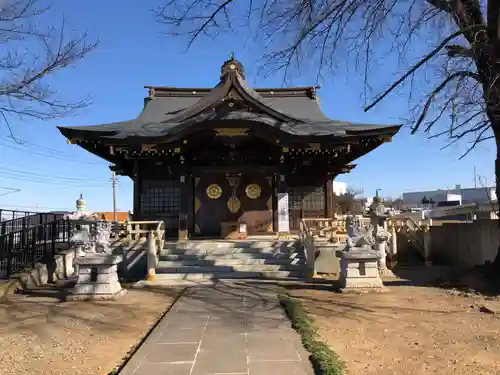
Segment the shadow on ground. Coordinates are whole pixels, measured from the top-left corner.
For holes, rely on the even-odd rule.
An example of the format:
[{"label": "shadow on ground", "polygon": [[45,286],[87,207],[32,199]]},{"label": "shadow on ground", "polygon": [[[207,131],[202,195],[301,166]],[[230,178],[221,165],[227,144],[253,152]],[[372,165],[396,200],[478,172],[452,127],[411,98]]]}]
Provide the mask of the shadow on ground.
[{"label": "shadow on ground", "polygon": [[[500,294],[500,273],[494,274],[486,266],[463,270],[459,270],[446,266],[429,266],[427,267],[423,264],[410,265],[406,264],[398,264],[392,268],[393,276],[383,276],[383,282],[386,287],[395,287],[404,286],[437,288],[454,291],[458,294],[480,294],[486,297],[497,298]],[[320,291],[328,291],[334,293],[341,293],[337,275],[322,275],[323,279],[317,279],[302,283],[283,284],[288,290],[305,289]]]},{"label": "shadow on ground", "polygon": [[391,286],[404,285],[426,287],[433,287],[458,291],[466,293],[480,294],[491,297],[500,295],[500,272],[492,272],[491,266],[487,265],[476,267],[469,269],[458,269],[447,266],[434,265],[427,267],[423,264],[411,265],[398,265],[394,267],[392,271],[399,278],[396,280],[390,280],[384,281],[384,285]]}]

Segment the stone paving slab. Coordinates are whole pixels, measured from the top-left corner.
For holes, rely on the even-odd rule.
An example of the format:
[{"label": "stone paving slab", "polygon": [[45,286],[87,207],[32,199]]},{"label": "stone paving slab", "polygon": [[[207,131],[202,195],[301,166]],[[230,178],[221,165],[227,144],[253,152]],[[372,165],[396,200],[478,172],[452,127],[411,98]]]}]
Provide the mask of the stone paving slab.
[{"label": "stone paving slab", "polygon": [[308,354],[302,346],[299,335],[291,328],[289,321],[279,304],[273,285],[242,282],[225,282],[207,286],[197,286],[188,288],[122,370],[120,375],[288,375],[311,375],[315,373],[308,359]]}]

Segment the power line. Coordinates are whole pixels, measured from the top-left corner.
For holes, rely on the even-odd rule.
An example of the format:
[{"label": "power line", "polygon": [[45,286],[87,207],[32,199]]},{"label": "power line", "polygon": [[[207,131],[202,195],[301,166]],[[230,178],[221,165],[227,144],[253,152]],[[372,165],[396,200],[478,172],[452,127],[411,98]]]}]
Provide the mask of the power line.
[{"label": "power line", "polygon": [[47,151],[51,153],[56,153],[61,155],[62,156],[70,156],[69,154],[62,151],[50,148],[39,144],[21,139],[21,137],[17,136],[15,138],[7,136],[3,136],[4,139],[10,142],[12,142],[15,144],[12,146],[28,146],[28,145],[35,148],[38,148],[43,151]]},{"label": "power line", "polygon": [[[13,145],[12,144],[0,143],[0,146],[10,148],[19,151],[28,152],[31,154],[39,155],[40,156],[54,159],[59,160],[72,162],[79,163],[94,165],[102,165],[102,163],[94,161],[79,160],[68,155],[63,154],[59,155],[53,151],[35,150],[37,149],[26,150],[28,149],[18,146],[23,146],[23,144],[19,144]],[[37,146],[40,147],[42,146]]]},{"label": "power line", "polygon": [[[81,182],[100,183],[102,184],[107,182],[101,180],[99,181],[95,180],[91,180],[84,178],[80,177],[76,178],[70,177],[39,173],[24,171],[26,170],[15,169],[3,167],[0,167],[0,173],[13,174],[19,174],[23,175],[32,176],[39,179],[49,179],[66,181],[73,182]],[[1,172],[6,171],[8,172]]]},{"label": "power line", "polygon": [[106,184],[104,183],[97,184],[92,185],[88,185],[80,183],[73,183],[62,181],[47,180],[31,178],[20,176],[4,174],[0,173],[0,177],[3,177],[7,179],[23,181],[33,183],[48,184],[53,185],[54,188],[72,188],[70,187],[79,188],[77,187],[86,188],[101,188]]},{"label": "power line", "polygon": [[65,208],[60,208],[44,206],[34,205],[35,206],[25,205],[18,205],[6,204],[0,203],[0,207],[18,208],[25,209],[36,209],[40,208],[55,211],[74,211],[74,207],[73,209]]},{"label": "power line", "polygon": [[0,187],[0,190],[7,190],[7,192],[1,193],[0,192],[0,196],[3,196],[16,193],[21,191],[20,189],[9,187]]},{"label": "power line", "polygon": [[46,178],[34,176],[33,177],[29,176],[20,175],[15,173],[10,172],[6,172],[0,171],[0,176],[10,179],[17,180],[32,182],[48,183],[53,184],[62,184],[80,186],[81,184],[85,184],[95,186],[104,186],[105,182],[87,182],[83,180],[79,181],[62,180],[52,179],[49,177]]}]

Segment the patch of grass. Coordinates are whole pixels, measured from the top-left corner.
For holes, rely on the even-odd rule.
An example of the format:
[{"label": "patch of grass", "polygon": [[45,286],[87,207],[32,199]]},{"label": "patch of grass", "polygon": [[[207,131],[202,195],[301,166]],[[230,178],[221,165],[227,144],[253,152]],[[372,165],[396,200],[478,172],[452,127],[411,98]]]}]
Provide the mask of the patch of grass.
[{"label": "patch of grass", "polygon": [[294,329],[300,334],[302,342],[305,348],[310,354],[310,359],[314,367],[317,374],[324,375],[344,375],[344,365],[336,353],[325,343],[321,339],[313,323],[313,319],[302,307],[299,301],[290,296],[283,288],[278,291],[278,297],[281,304],[290,320]]}]

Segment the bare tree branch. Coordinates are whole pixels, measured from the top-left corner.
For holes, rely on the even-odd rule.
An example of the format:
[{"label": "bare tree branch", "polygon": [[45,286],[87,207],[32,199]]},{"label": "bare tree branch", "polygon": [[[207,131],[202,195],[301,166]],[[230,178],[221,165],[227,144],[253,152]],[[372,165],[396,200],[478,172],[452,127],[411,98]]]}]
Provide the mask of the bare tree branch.
[{"label": "bare tree branch", "polygon": [[[407,119],[414,131],[422,129],[432,138],[443,136],[452,144],[461,141],[470,143],[464,157],[479,143],[495,138],[497,146],[497,161],[495,165],[497,178],[497,193],[500,197],[500,6],[497,0],[288,0],[240,0],[236,1],[218,0],[167,0],[166,4],[156,15],[172,35],[189,37],[189,46],[201,35],[217,35],[238,20],[244,20],[245,27],[256,30],[255,42],[264,52],[261,67],[270,72],[278,70],[284,73],[284,81],[294,69],[300,69],[309,64],[317,69],[317,77],[323,77],[323,71],[328,69],[331,73],[339,71],[337,63],[360,70],[363,76],[364,92],[375,100],[364,109],[369,110],[391,94],[406,93],[411,108]],[[394,82],[382,82],[383,78],[394,76],[387,69],[392,65],[399,79]],[[437,46],[423,57],[417,57],[415,52],[429,46]],[[383,72],[377,74],[376,69],[383,65]],[[369,94],[373,89],[378,90],[378,95]],[[392,56],[398,57],[396,63],[391,60]],[[232,24],[227,15],[232,14]],[[500,255],[497,260],[500,270]],[[425,93],[418,99],[418,93]]]},{"label": "bare tree branch", "polygon": [[[435,99],[436,95],[438,95],[448,84],[450,82],[457,78],[464,78],[466,77],[473,78],[478,81],[480,81],[480,77],[477,73],[468,71],[459,71],[447,76],[445,80],[438,85],[432,92],[429,96],[423,108],[422,112],[413,128],[412,127],[411,133],[413,134],[418,131],[420,126],[426,117],[430,107]],[[431,129],[428,127],[427,131]]]},{"label": "bare tree branch", "polygon": [[473,51],[469,48],[464,47],[459,45],[447,45],[445,47],[447,51],[447,55],[450,57],[461,57],[472,58],[473,56]]},{"label": "bare tree branch", "polygon": [[458,31],[444,39],[436,48],[429,53],[417,63],[412,67],[400,78],[394,83],[377,98],[374,102],[364,108],[365,113],[371,109],[381,101],[390,93],[403,82],[418,69],[435,56],[447,45],[447,43],[458,36],[463,34],[463,31]]},{"label": "bare tree branch", "polygon": [[47,78],[66,68],[71,66],[96,48],[97,43],[87,43],[88,37],[87,32],[76,38],[66,36],[65,23],[63,19],[60,27],[50,26],[42,27],[42,19],[51,7],[38,6],[41,1],[35,0],[13,0],[5,3],[0,10],[0,42],[3,47],[0,53],[0,117],[6,125],[12,135],[12,117],[22,118],[29,117],[45,120],[69,115],[78,109],[88,105],[88,99],[72,101],[65,101],[58,97],[57,92],[50,88]]}]

